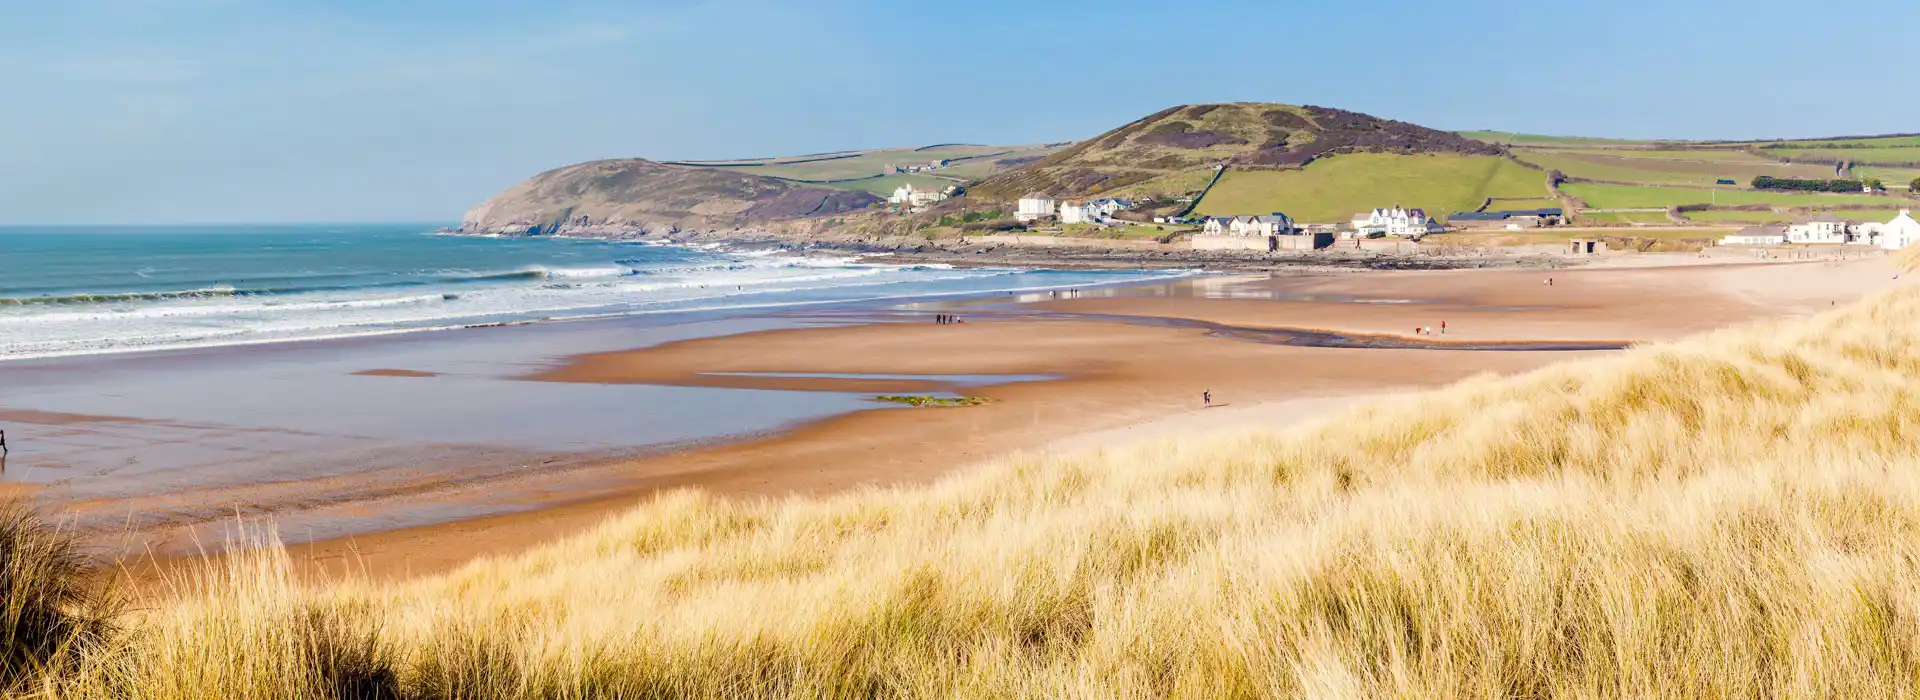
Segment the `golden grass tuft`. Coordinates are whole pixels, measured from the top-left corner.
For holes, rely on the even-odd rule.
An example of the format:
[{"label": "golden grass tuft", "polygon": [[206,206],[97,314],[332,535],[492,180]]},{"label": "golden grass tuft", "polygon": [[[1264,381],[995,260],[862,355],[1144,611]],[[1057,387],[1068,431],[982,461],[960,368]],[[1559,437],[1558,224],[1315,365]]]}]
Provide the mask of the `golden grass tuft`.
[{"label": "golden grass tuft", "polygon": [[1920,694],[1920,306],[1920,293],[1905,289],[1821,316],[1736,329],[1507,378],[1485,377],[1287,430],[1195,437],[1077,454],[1017,456],[925,488],[863,491],[825,499],[731,501],[693,492],[666,493],[586,534],[528,554],[478,562],[448,576],[402,585],[293,590],[273,549],[243,563],[205,597],[139,618],[126,651],[75,686],[147,697],[748,698],[875,697],[1468,697],[1479,698],[1914,697]]}]

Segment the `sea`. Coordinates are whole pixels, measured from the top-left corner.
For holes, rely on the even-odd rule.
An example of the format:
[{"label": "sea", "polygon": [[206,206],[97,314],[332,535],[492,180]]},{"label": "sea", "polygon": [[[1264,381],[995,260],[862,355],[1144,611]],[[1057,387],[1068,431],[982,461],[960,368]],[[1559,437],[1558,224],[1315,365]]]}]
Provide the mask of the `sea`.
[{"label": "sea", "polygon": [[757,309],[990,295],[1150,281],[1194,274],[1180,271],[1076,271],[891,264],[884,257],[859,259],[836,255],[546,237],[482,237],[440,233],[436,224],[306,224],[298,225],[239,225],[0,227],[0,360],[323,339],[628,315]]}]

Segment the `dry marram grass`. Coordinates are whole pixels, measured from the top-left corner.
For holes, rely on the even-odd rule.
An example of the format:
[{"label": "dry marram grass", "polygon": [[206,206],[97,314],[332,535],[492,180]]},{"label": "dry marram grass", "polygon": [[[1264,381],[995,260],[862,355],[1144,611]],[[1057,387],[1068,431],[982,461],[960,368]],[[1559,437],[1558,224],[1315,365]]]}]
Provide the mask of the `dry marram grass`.
[{"label": "dry marram grass", "polygon": [[1016,457],[927,488],[859,492],[827,499],[740,503],[687,492],[666,494],[590,533],[526,555],[479,562],[447,577],[396,586],[342,586],[304,593],[287,584],[276,553],[241,562],[201,599],[148,613],[120,649],[51,694],[164,698],[407,697],[508,698],[637,697],[1516,697],[1520,698],[1915,697],[1920,686],[1920,450],[1915,443],[1920,394],[1920,293],[1906,289],[1821,316],[1734,330],[1507,378],[1483,378],[1282,432],[1205,436],[1073,455]]}]

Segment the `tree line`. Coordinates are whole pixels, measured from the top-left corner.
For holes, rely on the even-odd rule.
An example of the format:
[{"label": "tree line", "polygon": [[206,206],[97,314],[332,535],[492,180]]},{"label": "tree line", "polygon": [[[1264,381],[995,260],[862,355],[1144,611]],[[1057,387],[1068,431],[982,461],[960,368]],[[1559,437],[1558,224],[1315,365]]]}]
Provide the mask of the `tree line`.
[{"label": "tree line", "polygon": [[1762,175],[1754,178],[1752,184],[1753,189],[1768,190],[1784,190],[1841,193],[1851,192],[1855,193],[1862,192],[1867,183],[1861,180],[1843,179],[1820,180],[1815,179],[1784,178]]}]

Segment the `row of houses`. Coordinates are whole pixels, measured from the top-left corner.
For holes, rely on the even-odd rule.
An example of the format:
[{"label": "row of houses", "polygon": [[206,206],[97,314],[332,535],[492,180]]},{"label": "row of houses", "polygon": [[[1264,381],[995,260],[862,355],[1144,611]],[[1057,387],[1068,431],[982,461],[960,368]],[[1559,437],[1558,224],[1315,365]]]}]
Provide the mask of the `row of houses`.
[{"label": "row of houses", "polygon": [[1874,246],[1889,250],[1903,249],[1920,240],[1920,221],[1916,221],[1908,210],[1903,210],[1889,222],[1851,222],[1831,216],[1820,216],[1789,225],[1749,226],[1721,239],[1721,245],[1756,245],[1823,244]]},{"label": "row of houses", "polygon": [[[1396,207],[1380,208],[1354,215],[1350,221],[1353,234],[1360,237],[1383,235],[1417,238],[1426,234],[1442,232],[1446,228],[1419,208]],[[1208,217],[1202,221],[1202,235],[1215,236],[1274,236],[1304,233],[1285,213],[1274,212],[1266,215],[1255,215]]]},{"label": "row of houses", "polygon": [[1202,223],[1202,235],[1213,236],[1256,237],[1290,235],[1295,233],[1294,221],[1284,213],[1275,212],[1267,215],[1250,216],[1207,217]]},{"label": "row of houses", "polygon": [[1112,198],[1102,198],[1087,200],[1057,200],[1043,193],[1030,193],[1019,200],[1015,215],[1016,221],[1027,222],[1056,216],[1062,224],[1107,223],[1119,212],[1134,209],[1137,205],[1131,200]]}]

